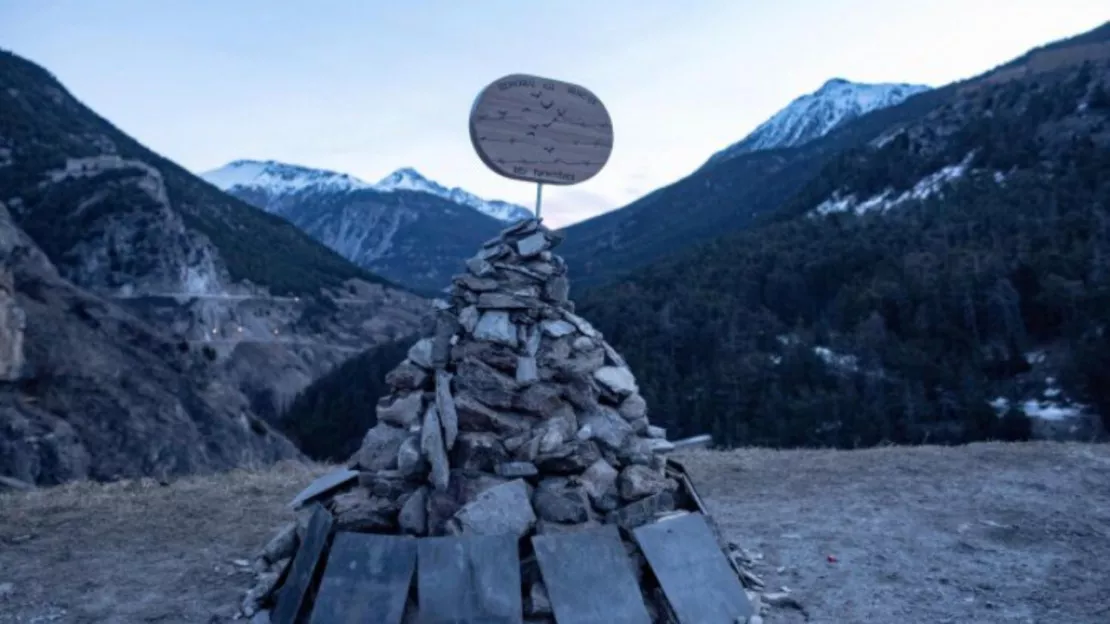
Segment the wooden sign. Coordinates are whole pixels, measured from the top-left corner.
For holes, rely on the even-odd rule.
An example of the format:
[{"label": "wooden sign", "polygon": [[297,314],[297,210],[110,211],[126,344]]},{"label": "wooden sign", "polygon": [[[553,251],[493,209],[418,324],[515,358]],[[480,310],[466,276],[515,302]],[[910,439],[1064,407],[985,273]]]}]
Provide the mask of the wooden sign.
[{"label": "wooden sign", "polygon": [[480,93],[471,110],[469,128],[472,143],[482,161],[499,175],[518,180],[553,185],[573,185],[589,179],[598,173],[608,161],[613,146],[613,130],[610,116],[598,97],[582,86],[525,74],[512,74],[493,82]]}]

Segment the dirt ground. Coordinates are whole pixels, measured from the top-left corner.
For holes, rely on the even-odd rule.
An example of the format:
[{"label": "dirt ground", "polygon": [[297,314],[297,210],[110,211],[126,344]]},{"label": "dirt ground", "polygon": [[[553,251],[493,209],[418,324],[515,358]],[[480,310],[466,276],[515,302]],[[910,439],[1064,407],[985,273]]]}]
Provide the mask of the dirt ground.
[{"label": "dirt ground", "polygon": [[[777,606],[766,615],[766,623],[1070,623],[1110,623],[1110,446],[1034,443],[833,451],[771,451],[695,452],[682,456],[727,537],[761,558],[756,570],[774,592],[785,586],[805,610]],[[249,560],[277,526],[292,517],[284,504],[325,467],[284,464],[271,469],[183,479],[165,486],[146,480],[105,485],[81,483],[27,493],[0,495],[0,623],[93,622],[224,622],[252,577],[236,560]]]}]

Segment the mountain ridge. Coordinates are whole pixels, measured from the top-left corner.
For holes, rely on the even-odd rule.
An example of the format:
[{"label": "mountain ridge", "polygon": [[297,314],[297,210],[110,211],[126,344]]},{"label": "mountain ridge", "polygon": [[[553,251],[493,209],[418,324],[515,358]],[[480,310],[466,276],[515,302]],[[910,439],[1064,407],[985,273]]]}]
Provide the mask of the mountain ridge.
[{"label": "mountain ridge", "polygon": [[252,161],[236,161],[244,164],[231,170],[222,169],[207,173],[210,179],[227,187],[226,192],[268,213],[283,218],[317,241],[359,266],[418,292],[433,295],[448,286],[452,276],[462,270],[464,261],[476,247],[505,227],[505,222],[461,202],[459,194],[427,180],[413,170],[401,169],[374,185],[340,173],[278,163],[269,164]]},{"label": "mountain ridge", "polygon": [[406,191],[425,193],[466,206],[493,218],[510,223],[529,217],[530,211],[522,206],[499,200],[485,200],[459,187],[447,188],[429,179],[412,167],[402,167],[389,174],[376,183],[370,183],[346,173],[271,160],[238,159],[218,168],[197,175],[226,192],[231,190],[258,192],[274,195],[307,191],[341,193],[367,189],[382,192]]},{"label": "mountain ridge", "polygon": [[762,150],[795,147],[825,135],[837,127],[870,112],[895,105],[914,95],[929,90],[930,86],[906,83],[859,83],[836,77],[828,80],[815,91],[797,97],[758,126],[744,138],[710,157],[705,166],[714,164],[745,153]]}]

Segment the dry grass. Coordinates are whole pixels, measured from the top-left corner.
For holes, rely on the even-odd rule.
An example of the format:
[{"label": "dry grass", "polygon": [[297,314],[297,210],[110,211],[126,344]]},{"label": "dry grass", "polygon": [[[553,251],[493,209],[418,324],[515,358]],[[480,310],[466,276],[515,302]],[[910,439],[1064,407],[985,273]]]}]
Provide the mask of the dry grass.
[{"label": "dry grass", "polygon": [[[732,540],[765,556],[759,571],[774,589],[786,585],[800,597],[812,622],[845,623],[983,622],[1088,623],[1110,621],[1110,598],[1104,580],[1110,577],[1110,446],[1038,443],[878,449],[862,451],[782,451],[746,449],[726,453],[699,451],[682,456],[720,524]],[[307,482],[330,467],[285,463],[266,470],[249,470],[180,480],[164,487],[148,479],[106,485],[82,483],[26,493],[0,495],[0,622],[207,622],[228,616],[251,577],[233,561],[250,558],[278,526],[292,517],[285,505]],[[801,613],[777,608],[767,622],[803,622]]]}]

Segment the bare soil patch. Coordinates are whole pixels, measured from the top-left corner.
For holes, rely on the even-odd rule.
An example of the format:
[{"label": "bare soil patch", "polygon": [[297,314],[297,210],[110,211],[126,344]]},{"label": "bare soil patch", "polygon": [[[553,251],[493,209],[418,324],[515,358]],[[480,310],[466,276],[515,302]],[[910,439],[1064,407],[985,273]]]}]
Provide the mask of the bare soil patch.
[{"label": "bare soil patch", "polygon": [[[758,571],[772,592],[786,586],[806,610],[776,607],[765,618],[766,623],[925,623],[960,622],[1099,623],[1110,619],[1110,447],[1055,442],[833,451],[780,451],[753,449],[687,453],[683,457],[719,523],[733,541],[763,557]],[[77,483],[46,490],[0,495],[0,623],[61,622],[225,622],[253,575],[235,560],[249,560],[279,525],[293,516],[284,506],[302,487],[329,467],[284,463],[271,468],[183,479],[164,486],[150,479],[107,484]]]}]

